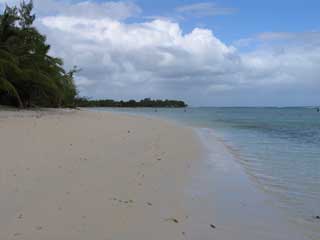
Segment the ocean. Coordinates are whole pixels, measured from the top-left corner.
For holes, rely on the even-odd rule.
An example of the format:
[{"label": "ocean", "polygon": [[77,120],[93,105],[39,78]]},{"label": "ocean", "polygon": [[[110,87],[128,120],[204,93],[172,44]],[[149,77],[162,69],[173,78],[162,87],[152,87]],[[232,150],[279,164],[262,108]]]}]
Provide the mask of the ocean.
[{"label": "ocean", "polygon": [[147,108],[124,109],[108,108],[97,109],[101,111],[114,111],[158,117],[169,119],[194,127],[204,139],[212,137],[218,139],[233,156],[236,162],[240,164],[245,173],[249,176],[256,187],[270,196],[273,204],[287,215],[289,219],[294,219],[300,224],[313,225],[312,230],[320,234],[315,226],[320,226],[320,220],[316,218],[320,215],[320,115],[315,108],[301,107],[278,108],[272,107],[259,108],[251,107],[222,108],[218,107],[199,107],[195,108],[178,109],[164,108],[157,109]]}]

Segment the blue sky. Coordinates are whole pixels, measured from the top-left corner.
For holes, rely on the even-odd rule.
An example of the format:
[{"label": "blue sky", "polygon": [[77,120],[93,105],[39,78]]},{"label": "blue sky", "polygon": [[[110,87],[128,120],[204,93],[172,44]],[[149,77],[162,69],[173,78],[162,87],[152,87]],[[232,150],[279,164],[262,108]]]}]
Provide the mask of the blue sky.
[{"label": "blue sky", "polygon": [[[253,1],[245,0],[190,1],[164,0],[159,1],[141,0],[130,1],[60,0],[34,0],[35,10],[38,17],[35,25],[45,34],[52,47],[50,54],[63,57],[66,69],[76,65],[83,69],[75,78],[81,95],[93,98],[140,99],[146,97],[182,99],[195,106],[203,105],[226,106],[277,106],[320,105],[320,99],[320,13],[320,1],[284,0]],[[20,0],[0,0],[0,9],[4,2],[15,4]]]},{"label": "blue sky", "polygon": [[[189,31],[198,26],[213,29],[216,35],[227,43],[231,43],[239,39],[248,37],[263,32],[298,32],[319,30],[320,14],[319,15],[320,1],[316,0],[310,0],[306,1],[300,0],[227,0],[220,0],[218,1],[207,1],[217,5],[217,7],[225,7],[234,9],[234,13],[225,15],[198,17],[189,16],[185,19],[181,21],[181,25],[185,31]],[[140,6],[147,15],[165,16],[174,17],[176,14],[174,10],[179,6],[183,5],[196,4],[203,1],[188,1],[166,0],[159,1],[141,0],[136,0],[135,2]]]}]

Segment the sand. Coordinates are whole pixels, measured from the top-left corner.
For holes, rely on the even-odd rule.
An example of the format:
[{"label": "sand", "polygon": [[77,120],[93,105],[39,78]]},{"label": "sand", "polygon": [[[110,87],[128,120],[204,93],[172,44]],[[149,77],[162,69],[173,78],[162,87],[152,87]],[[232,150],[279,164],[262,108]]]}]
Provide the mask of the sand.
[{"label": "sand", "polygon": [[199,135],[197,131],[165,120],[115,113],[72,110],[48,110],[41,111],[16,111],[0,110],[0,239],[47,240],[86,240],[90,239],[113,240],[214,240],[288,240],[317,239],[308,237],[287,221],[277,209],[272,207],[268,199],[252,182],[230,152],[218,139],[210,138],[200,139],[206,135]]},{"label": "sand", "polygon": [[[28,111],[0,111],[0,146],[1,150],[0,195],[0,240],[13,239],[36,240],[59,239],[78,240],[99,239],[103,240],[184,239],[189,235],[186,222],[190,221],[187,208],[184,204],[188,191],[188,181],[191,177],[191,168],[199,159],[201,147],[192,129],[180,126],[164,121],[135,116],[128,116],[110,113],[97,113],[82,111],[45,110],[36,112]],[[208,222],[205,227],[209,233],[213,230]]]}]

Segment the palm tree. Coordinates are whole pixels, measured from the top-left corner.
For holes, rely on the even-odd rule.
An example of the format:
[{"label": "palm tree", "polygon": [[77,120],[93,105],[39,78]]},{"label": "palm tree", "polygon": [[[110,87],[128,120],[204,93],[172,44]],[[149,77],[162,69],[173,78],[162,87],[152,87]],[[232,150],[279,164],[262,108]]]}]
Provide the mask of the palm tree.
[{"label": "palm tree", "polygon": [[69,72],[65,72],[63,68],[63,62],[61,59],[49,56],[50,47],[46,42],[46,37],[38,32],[38,30],[32,26],[36,16],[32,14],[33,4],[31,0],[28,4],[23,0],[19,8],[15,7],[11,8],[7,6],[4,12],[0,17],[0,97],[4,96],[10,99],[14,98],[19,107],[29,107],[34,105],[59,107],[72,104],[77,93],[73,80],[73,76],[77,69],[75,68]]}]

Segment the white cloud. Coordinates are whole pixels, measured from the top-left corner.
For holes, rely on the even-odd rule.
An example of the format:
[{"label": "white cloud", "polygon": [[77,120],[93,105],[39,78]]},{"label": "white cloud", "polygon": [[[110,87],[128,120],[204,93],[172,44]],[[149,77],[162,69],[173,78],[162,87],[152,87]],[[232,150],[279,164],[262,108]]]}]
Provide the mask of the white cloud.
[{"label": "white cloud", "polygon": [[[178,23],[165,20],[157,20],[135,24],[129,24],[109,19],[90,19],[79,17],[68,17],[58,16],[42,18],[41,23],[49,31],[49,39],[53,39],[56,53],[67,58],[69,63],[80,65],[84,69],[82,73],[87,81],[93,81],[87,89],[83,89],[83,94],[94,96],[105,97],[109,96],[116,97],[119,92],[128,97],[143,97],[147,95],[166,96],[168,94],[183,95],[187,89],[201,92],[209,98],[211,93],[229,91],[236,89],[268,88],[273,87],[285,88],[293,86],[318,86],[320,51],[319,46],[308,50],[303,47],[294,46],[283,48],[270,48],[262,50],[257,50],[242,54],[233,47],[225,44],[215,37],[209,29],[196,29],[184,35]],[[60,38],[54,39],[53,35]]]},{"label": "white cloud", "polygon": [[[92,19],[110,18],[120,20],[122,20],[139,15],[141,13],[141,9],[136,5],[132,2],[110,1],[105,2],[83,1],[79,2],[75,2],[71,0],[33,0],[35,11],[38,16],[58,15],[82,17]],[[10,6],[19,4],[22,0],[0,0],[0,4],[7,4]]]},{"label": "white cloud", "polygon": [[221,15],[225,15],[234,13],[236,11],[233,8],[221,7],[214,3],[208,2],[200,2],[202,3],[198,3],[181,6],[176,9],[179,12],[185,14],[189,14],[193,16],[200,17],[210,16]]},{"label": "white cloud", "polygon": [[130,17],[140,15],[141,10],[138,6],[130,2],[114,2],[112,1],[99,3],[87,1],[81,2],[76,4],[70,5],[65,9],[61,11],[61,14],[69,16],[83,17],[93,19],[98,19],[109,18],[121,20],[126,19]]},{"label": "white cloud", "polygon": [[47,29],[48,36],[54,43],[54,53],[66,57],[69,63],[76,64],[84,69],[82,73],[86,79],[93,79],[99,88],[105,88],[107,93],[112,87],[127,88],[133,88],[139,84],[147,86],[149,90],[153,90],[157,87],[168,87],[181,84],[189,84],[202,85],[208,82],[221,81],[217,79],[210,79],[225,74],[235,68],[239,60],[234,48],[227,46],[214,36],[211,31],[204,29],[194,29],[191,33],[183,34],[179,24],[168,21],[158,20],[136,24],[127,24],[111,19],[93,19],[59,16],[61,17],[46,17],[41,20],[41,24]]},{"label": "white cloud", "polygon": [[[101,98],[141,98],[148,97],[173,98],[182,98],[193,104],[231,105],[264,104],[270,105],[279,103],[288,105],[298,99],[301,105],[320,100],[316,90],[320,88],[320,45],[318,32],[304,33],[264,33],[254,37],[239,41],[244,45],[248,43],[257,47],[244,52],[219,40],[210,29],[196,28],[188,33],[184,33],[179,23],[166,19],[145,20],[137,23],[126,23],[123,19],[138,14],[142,10],[131,3],[116,2],[115,9],[106,4],[93,2],[67,3],[67,8],[60,6],[57,1],[45,0],[52,4],[53,11],[49,14],[41,15],[36,24],[48,37],[48,41],[52,46],[52,54],[63,57],[68,68],[76,65],[83,69],[77,77],[76,81],[82,95]],[[42,13],[48,10],[46,6],[38,5]],[[280,41],[281,42],[274,45],[274,41]],[[78,10],[88,8],[88,11]]]},{"label": "white cloud", "polygon": [[257,38],[262,41],[266,41],[283,40],[294,40],[298,41],[305,40],[319,40],[320,36],[320,32],[314,31],[311,31],[307,32],[266,32],[258,34]]}]

